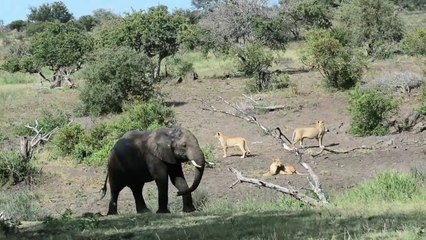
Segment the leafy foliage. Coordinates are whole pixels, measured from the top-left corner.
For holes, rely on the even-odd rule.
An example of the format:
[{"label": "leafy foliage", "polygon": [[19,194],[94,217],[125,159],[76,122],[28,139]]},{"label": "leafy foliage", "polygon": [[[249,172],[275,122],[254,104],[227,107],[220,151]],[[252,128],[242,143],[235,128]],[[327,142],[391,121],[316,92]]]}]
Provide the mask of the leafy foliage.
[{"label": "leafy foliage", "polygon": [[404,38],[401,43],[402,49],[407,53],[411,55],[421,55],[426,56],[426,28],[421,28],[407,34]]},{"label": "leafy foliage", "polygon": [[90,15],[84,15],[79,18],[77,22],[84,30],[89,31],[93,30],[93,28],[99,24],[99,21],[94,17]]},{"label": "leafy foliage", "polygon": [[272,17],[266,16],[262,16],[254,17],[251,22],[252,33],[256,40],[258,42],[265,46],[275,49],[282,49],[289,40],[290,38],[291,28],[289,24],[285,15],[281,15]]},{"label": "leafy foliage", "polygon": [[241,47],[234,47],[233,52],[236,57],[236,62],[238,70],[245,73],[246,75],[251,76],[265,71],[272,66],[274,59],[272,52],[268,49],[264,47],[259,44],[253,44],[249,43]]},{"label": "leafy foliage", "polygon": [[167,67],[170,74],[174,77],[182,77],[189,73],[189,72],[193,70],[193,64],[182,59],[177,57],[173,57],[173,58],[167,61]]},{"label": "leafy foliage", "polygon": [[422,10],[426,9],[426,6],[424,0],[390,0],[390,1],[399,6],[405,9],[412,10]]},{"label": "leafy foliage", "polygon": [[59,154],[73,157],[77,162],[92,165],[104,165],[110,151],[115,141],[125,133],[131,130],[151,130],[160,127],[167,126],[171,126],[175,123],[173,111],[165,106],[161,101],[152,101],[150,102],[137,102],[124,104],[124,108],[123,112],[115,121],[108,123],[101,123],[87,130],[83,130],[81,126],[76,124],[63,127],[57,132],[53,140],[53,143]]},{"label": "leafy foliage", "polygon": [[70,66],[74,65],[81,64],[88,52],[90,52],[92,45],[91,39],[86,35],[84,35],[76,25],[72,24],[50,23],[52,24],[48,24],[47,29],[41,33],[36,35],[31,41],[31,45],[30,52],[32,53],[35,64],[42,67],[47,66],[54,71],[62,67]]},{"label": "leafy foliage", "polygon": [[23,20],[16,20],[11,22],[6,26],[11,30],[15,30],[15,29],[19,32],[25,30],[23,29],[27,26],[27,22]]},{"label": "leafy foliage", "polygon": [[82,90],[80,96],[84,113],[89,113],[95,115],[103,114],[113,112],[117,113],[122,111],[123,101],[134,100],[149,100],[155,95],[153,75],[154,67],[150,60],[144,54],[133,51],[129,48],[125,47],[121,47],[110,50],[106,49],[97,53],[91,62],[87,67],[84,72],[86,80],[86,84]]},{"label": "leafy foliage", "polygon": [[368,89],[362,90],[357,88],[349,92],[349,105],[348,109],[351,117],[351,123],[349,132],[358,136],[381,135],[385,135],[388,131],[388,119],[398,108],[398,102],[392,98],[381,93],[373,89]]},{"label": "leafy foliage", "polygon": [[306,48],[302,59],[303,63],[309,67],[319,70],[320,72],[325,78],[327,86],[338,89],[348,89],[354,86],[361,77],[366,66],[366,62],[364,57],[360,50],[344,46],[334,35],[332,31],[319,29],[310,30],[306,35]]},{"label": "leafy foliage", "polygon": [[290,16],[288,25],[292,26],[292,31],[294,38],[299,39],[301,30],[309,30],[313,28],[322,28],[326,29],[332,27],[330,11],[327,5],[321,3],[317,0],[307,0],[293,5],[295,6],[290,7],[289,11],[283,13]]},{"label": "leafy foliage", "polygon": [[376,0],[372,1],[368,0],[351,0],[341,6],[341,20],[343,24],[351,33],[352,38],[355,45],[366,49],[370,57],[383,58],[389,57],[392,53],[396,51],[396,43],[402,39],[404,27],[403,22],[394,6],[387,0]]},{"label": "leafy foliage", "polygon": [[34,167],[30,161],[24,161],[18,153],[14,152],[0,152],[0,183],[5,183],[9,182],[15,184],[25,180],[34,176],[37,172],[36,168]]},{"label": "leafy foliage", "polygon": [[69,12],[68,8],[66,6],[63,2],[60,1],[56,1],[51,4],[47,3],[43,4],[37,8],[36,7],[32,7],[30,8],[30,12],[28,15],[28,20],[32,22],[49,22],[58,21],[62,23],[65,23],[73,19],[73,14]]},{"label": "leafy foliage", "polygon": [[422,115],[426,116],[426,84],[424,84],[421,89],[420,104],[419,111]]}]

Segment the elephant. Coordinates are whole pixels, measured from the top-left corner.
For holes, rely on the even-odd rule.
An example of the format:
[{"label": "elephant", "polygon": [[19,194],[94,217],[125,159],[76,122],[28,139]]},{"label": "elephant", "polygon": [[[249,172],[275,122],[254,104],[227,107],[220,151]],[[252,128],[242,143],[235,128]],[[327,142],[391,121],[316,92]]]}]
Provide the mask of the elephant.
[{"label": "elephant", "polygon": [[[150,211],[146,205],[142,193],[145,182],[155,181],[158,192],[158,208],[157,213],[170,213],[168,206],[168,177],[178,190],[178,196],[182,196],[183,204],[183,212],[191,212],[196,210],[193,204],[191,193],[199,186],[203,175],[205,164],[205,158],[197,139],[189,130],[182,128],[159,128],[152,131],[141,131],[135,130],[125,133],[115,144],[110,152],[108,162],[107,173],[102,191],[103,195],[101,199],[106,195],[108,177],[110,187],[111,197],[107,215],[112,215],[117,214],[117,201],[120,191],[125,187],[129,187],[133,194],[135,200],[137,213],[142,213]],[[182,163],[189,161],[195,166],[195,175],[193,183],[189,188],[185,179],[182,168]]]}]

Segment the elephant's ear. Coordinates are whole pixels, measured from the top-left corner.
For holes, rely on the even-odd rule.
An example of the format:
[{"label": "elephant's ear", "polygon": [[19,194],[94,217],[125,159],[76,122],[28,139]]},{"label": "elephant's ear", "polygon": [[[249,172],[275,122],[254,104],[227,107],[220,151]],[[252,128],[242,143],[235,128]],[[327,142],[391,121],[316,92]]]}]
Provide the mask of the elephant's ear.
[{"label": "elephant's ear", "polygon": [[177,162],[172,149],[172,139],[166,134],[159,132],[153,132],[149,137],[148,141],[147,142],[148,147],[152,154],[163,161],[170,164],[176,164]]}]

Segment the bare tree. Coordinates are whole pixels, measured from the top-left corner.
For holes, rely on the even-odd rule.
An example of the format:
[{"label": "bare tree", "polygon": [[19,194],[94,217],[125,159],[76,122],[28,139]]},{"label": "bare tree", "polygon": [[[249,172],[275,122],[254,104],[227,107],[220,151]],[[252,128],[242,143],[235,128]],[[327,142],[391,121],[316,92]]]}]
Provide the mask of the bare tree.
[{"label": "bare tree", "polygon": [[215,5],[216,7],[211,9],[211,11],[206,13],[203,19],[201,19],[200,24],[210,31],[217,41],[229,43],[243,43],[248,41],[252,38],[251,25],[250,27],[251,21],[254,17],[267,16],[271,11],[268,5],[268,0],[234,0],[230,1],[223,1]]}]

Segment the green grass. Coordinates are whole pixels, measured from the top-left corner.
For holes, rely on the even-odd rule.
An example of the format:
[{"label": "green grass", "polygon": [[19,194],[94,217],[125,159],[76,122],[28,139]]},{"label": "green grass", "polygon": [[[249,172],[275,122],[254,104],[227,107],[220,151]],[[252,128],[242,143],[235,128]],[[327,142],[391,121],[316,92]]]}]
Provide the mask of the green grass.
[{"label": "green grass", "polygon": [[6,71],[0,70],[0,85],[11,84],[21,84],[32,83],[36,81],[36,77],[33,75],[26,73],[17,72],[15,73],[10,73]]},{"label": "green grass", "polygon": [[[42,208],[36,203],[37,197],[36,195],[26,190],[22,190],[10,193],[2,190],[2,194],[0,196],[0,212],[3,211],[8,215],[6,216],[12,216],[16,219],[23,221],[34,221],[39,220],[43,217],[43,212]],[[1,238],[1,232],[0,234],[0,240]]]},{"label": "green grass", "polygon": [[[18,234],[8,235],[6,239],[160,239],[306,239],[425,239],[426,207],[426,192],[422,181],[408,174],[400,174],[393,172],[387,172],[378,176],[375,180],[364,183],[333,199],[336,203],[324,208],[310,208],[286,196],[276,201],[268,203],[257,203],[251,199],[244,200],[237,202],[227,202],[223,200],[217,200],[208,197],[208,191],[204,189],[198,189],[194,194],[194,203],[200,212],[187,214],[181,213],[176,203],[170,207],[173,213],[164,215],[151,213],[140,215],[133,214],[103,217],[93,215],[89,217],[74,217],[70,212],[59,218],[51,218],[42,222],[24,222]],[[156,198],[155,192],[147,198],[148,205],[152,210],[156,205],[152,200]]]},{"label": "green grass", "polygon": [[424,27],[424,23],[426,22],[426,11],[411,11],[413,12],[408,11],[400,14],[406,27],[406,32],[412,31],[413,29],[417,29],[423,27]]},{"label": "green grass", "polygon": [[388,211],[379,214],[366,212],[358,212],[354,210],[350,213],[336,209],[285,211],[266,211],[246,213],[234,213],[210,214],[202,213],[161,215],[149,213],[141,215],[123,215],[104,217],[77,218],[68,216],[43,222],[24,223],[18,234],[8,236],[8,239],[132,239],[224,239],[423,239],[425,235],[423,227],[426,220],[426,207],[401,211],[394,209],[389,204]]},{"label": "green grass", "polygon": [[197,73],[201,79],[219,77],[223,76],[227,74],[234,74],[237,70],[232,58],[225,56],[225,55],[209,53],[206,57],[202,52],[187,52],[176,56],[179,57],[183,60],[192,63],[194,69]]}]

